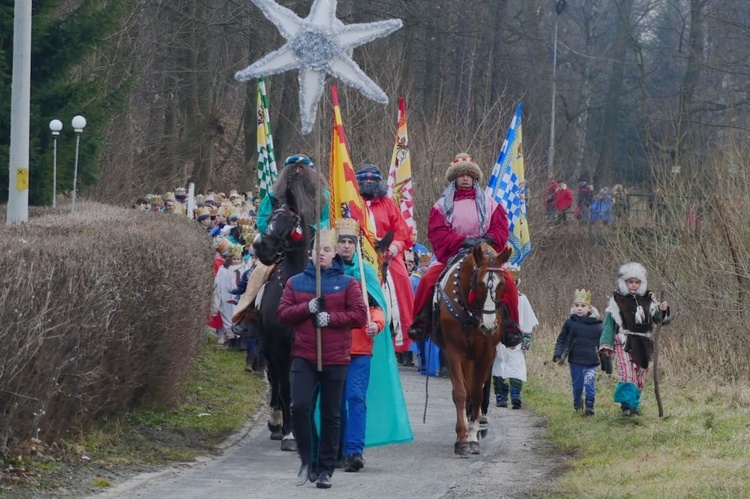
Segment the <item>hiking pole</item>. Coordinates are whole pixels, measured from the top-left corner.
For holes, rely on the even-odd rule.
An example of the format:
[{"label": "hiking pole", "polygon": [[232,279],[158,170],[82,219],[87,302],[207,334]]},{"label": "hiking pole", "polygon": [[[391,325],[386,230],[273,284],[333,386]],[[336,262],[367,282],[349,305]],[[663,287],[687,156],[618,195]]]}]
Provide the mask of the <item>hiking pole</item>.
[{"label": "hiking pole", "polygon": [[[322,195],[321,188],[321,182],[322,182],[320,169],[316,167],[316,192],[315,196],[316,208],[316,225],[315,250],[316,289],[316,298],[320,299],[322,295],[321,273],[320,260],[321,234],[321,224],[322,220],[321,205],[321,199]],[[323,369],[322,360],[322,334],[321,327],[316,324],[316,349],[317,371],[321,373]]]},{"label": "hiking pole", "polygon": [[[653,370],[654,390],[658,408],[659,417],[662,418],[664,413],[660,393],[658,377],[658,365],[659,343],[660,332],[663,322],[663,318],[666,312],[666,311],[659,310],[659,321],[654,330],[653,338],[654,344]],[[665,295],[664,290],[660,290],[660,296],[659,303],[664,302]]]}]

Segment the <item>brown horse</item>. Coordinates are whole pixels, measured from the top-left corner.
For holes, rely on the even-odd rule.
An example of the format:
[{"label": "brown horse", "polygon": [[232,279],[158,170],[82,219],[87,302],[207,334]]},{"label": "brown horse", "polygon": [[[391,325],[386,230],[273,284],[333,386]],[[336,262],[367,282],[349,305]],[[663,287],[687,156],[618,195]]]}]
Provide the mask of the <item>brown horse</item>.
[{"label": "brown horse", "polygon": [[432,331],[433,340],[442,349],[449,370],[453,388],[452,394],[457,413],[455,453],[460,455],[479,454],[480,409],[483,397],[483,386],[490,377],[498,343],[502,342],[512,347],[520,341],[506,326],[510,324],[508,313],[502,302],[505,283],[502,266],[510,255],[510,248],[499,255],[489,244],[481,243],[469,251],[460,254],[448,267],[437,287],[437,294],[439,305],[439,328]]}]

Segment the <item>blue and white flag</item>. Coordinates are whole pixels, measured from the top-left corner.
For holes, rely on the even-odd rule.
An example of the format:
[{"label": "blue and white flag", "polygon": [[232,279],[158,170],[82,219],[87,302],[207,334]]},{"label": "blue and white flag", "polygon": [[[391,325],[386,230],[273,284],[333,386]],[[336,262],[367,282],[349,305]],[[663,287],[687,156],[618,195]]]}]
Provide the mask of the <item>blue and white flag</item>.
[{"label": "blue and white flag", "polygon": [[510,236],[509,242],[513,248],[513,253],[507,263],[519,265],[531,251],[527,217],[526,198],[526,188],[522,142],[522,130],[521,103],[519,103],[490,178],[488,184],[486,192],[505,208],[508,215]]}]

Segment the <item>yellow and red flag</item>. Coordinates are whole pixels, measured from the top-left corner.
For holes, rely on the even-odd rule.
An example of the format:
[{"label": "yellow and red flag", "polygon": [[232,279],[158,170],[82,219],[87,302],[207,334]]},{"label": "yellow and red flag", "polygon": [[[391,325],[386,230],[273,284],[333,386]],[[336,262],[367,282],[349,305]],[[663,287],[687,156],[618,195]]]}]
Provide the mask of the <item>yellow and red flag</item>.
[{"label": "yellow and red flag", "polygon": [[330,159],[330,226],[334,226],[336,220],[340,218],[352,218],[359,223],[362,234],[362,248],[364,259],[377,268],[377,255],[375,251],[376,235],[374,221],[360,193],[357,179],[353,167],[339,106],[337,88],[332,85],[332,96],[334,107],[334,123]]},{"label": "yellow and red flag", "polygon": [[388,180],[388,194],[400,208],[407,225],[413,228],[415,224],[413,212],[414,208],[413,188],[406,118],[405,104],[404,97],[399,97],[399,104],[398,125],[396,139],[390,166]]}]

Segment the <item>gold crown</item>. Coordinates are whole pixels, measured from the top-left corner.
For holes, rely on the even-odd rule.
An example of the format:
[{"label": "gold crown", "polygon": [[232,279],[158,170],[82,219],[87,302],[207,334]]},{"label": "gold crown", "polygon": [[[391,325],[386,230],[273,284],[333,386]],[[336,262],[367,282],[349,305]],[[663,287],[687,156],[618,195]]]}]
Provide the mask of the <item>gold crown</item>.
[{"label": "gold crown", "polygon": [[176,187],[174,191],[175,195],[186,195],[187,193],[186,189],[183,187]]},{"label": "gold crown", "polygon": [[197,194],[195,197],[195,201],[197,202],[201,202],[205,201],[206,197],[205,195],[201,194]]},{"label": "gold crown", "polygon": [[176,201],[175,194],[174,192],[166,192],[163,197],[164,201]]},{"label": "gold crown", "polygon": [[350,237],[357,241],[360,235],[360,228],[358,223],[356,220],[349,218],[341,218],[335,221],[335,229],[337,233],[337,239],[343,237]]},{"label": "gold crown", "polygon": [[239,193],[237,189],[231,189],[230,192],[229,197],[231,200],[234,196],[235,197],[239,196]]},{"label": "gold crown", "polygon": [[151,195],[149,199],[149,202],[152,204],[162,204],[162,200],[161,196],[157,195]]},{"label": "gold crown", "polygon": [[590,306],[591,304],[591,292],[587,291],[584,289],[579,289],[581,290],[576,289],[574,295],[573,303],[583,303]]},{"label": "gold crown", "polygon": [[230,207],[224,206],[223,205],[218,207],[218,213],[226,218],[228,218],[232,213],[232,211]]},{"label": "gold crown", "polygon": [[326,228],[322,228],[316,235],[316,239],[315,243],[314,248],[317,248],[318,238],[321,245],[328,244],[335,248],[337,243],[336,232],[333,230]]},{"label": "gold crown", "polygon": [[419,264],[428,264],[431,262],[432,258],[432,254],[428,252],[426,253],[421,253],[419,256]]},{"label": "gold crown", "polygon": [[238,219],[237,225],[243,228],[246,227],[252,227],[253,223],[252,217],[251,219],[248,214],[243,212]]},{"label": "gold crown", "polygon": [[228,250],[228,256],[230,257],[237,256],[241,256],[242,254],[243,246],[241,245],[231,245]]},{"label": "gold crown", "polygon": [[215,206],[214,206],[209,206],[209,212],[210,216],[215,217],[217,214],[218,216],[219,208]]},{"label": "gold crown", "polygon": [[210,210],[208,207],[204,206],[204,207],[197,208],[195,211],[195,217],[197,218],[205,215],[210,216],[211,214]]}]

